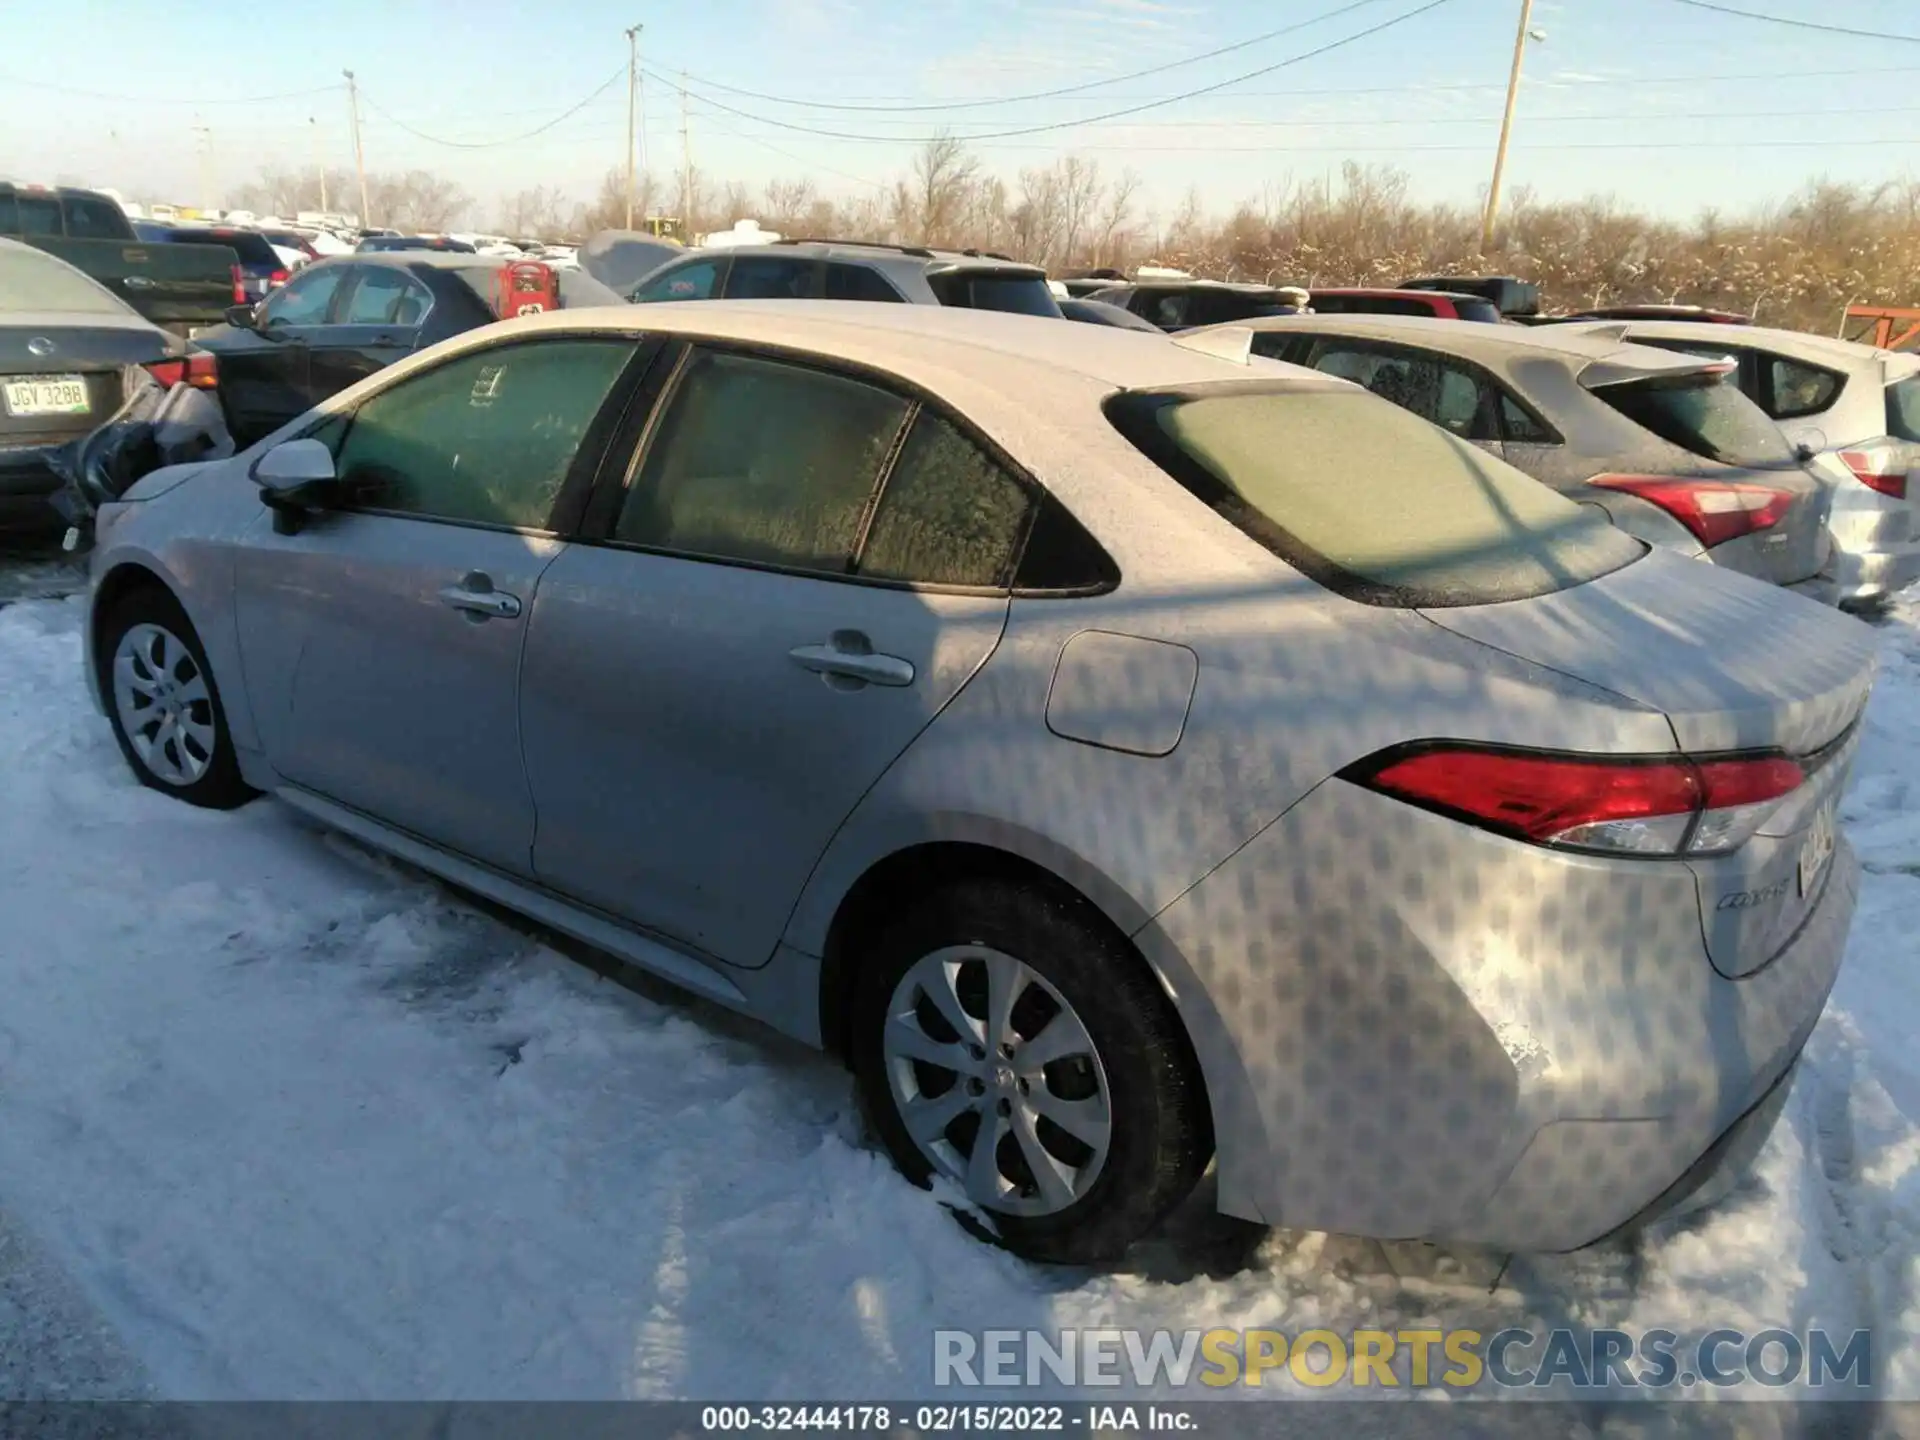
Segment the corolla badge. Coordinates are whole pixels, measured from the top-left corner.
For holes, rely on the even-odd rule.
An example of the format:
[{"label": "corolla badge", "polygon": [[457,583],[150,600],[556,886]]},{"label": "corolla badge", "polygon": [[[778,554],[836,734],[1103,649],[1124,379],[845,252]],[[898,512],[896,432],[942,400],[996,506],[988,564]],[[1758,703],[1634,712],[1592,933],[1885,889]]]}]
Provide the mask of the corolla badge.
[{"label": "corolla badge", "polygon": [[45,337],[33,337],[27,343],[27,348],[31,354],[40,357],[51,355],[57,347],[54,341]]}]

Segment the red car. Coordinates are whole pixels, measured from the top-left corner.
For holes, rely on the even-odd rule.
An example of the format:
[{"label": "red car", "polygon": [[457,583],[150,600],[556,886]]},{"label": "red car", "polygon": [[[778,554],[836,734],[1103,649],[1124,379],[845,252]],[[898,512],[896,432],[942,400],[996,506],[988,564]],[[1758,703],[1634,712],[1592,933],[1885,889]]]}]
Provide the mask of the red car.
[{"label": "red car", "polygon": [[1471,294],[1425,290],[1351,288],[1313,289],[1310,293],[1312,310],[1322,314],[1381,314],[1453,319],[1485,323],[1501,323],[1502,317],[1496,306],[1487,299]]}]

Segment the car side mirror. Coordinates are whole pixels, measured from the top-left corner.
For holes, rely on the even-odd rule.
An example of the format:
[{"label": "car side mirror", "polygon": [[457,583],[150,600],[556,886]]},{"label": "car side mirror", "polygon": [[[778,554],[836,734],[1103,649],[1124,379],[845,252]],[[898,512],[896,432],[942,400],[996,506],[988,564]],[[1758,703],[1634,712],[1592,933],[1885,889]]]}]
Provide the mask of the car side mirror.
[{"label": "car side mirror", "polygon": [[261,488],[261,502],[274,512],[275,533],[296,534],[310,514],[341,507],[350,499],[350,488],[338,477],[331,451],[320,441],[309,438],[288,440],[268,450],[254,466],[253,477]]},{"label": "car side mirror", "polygon": [[237,304],[229,307],[224,313],[225,323],[237,329],[254,330],[259,329],[254,305],[249,304]]}]

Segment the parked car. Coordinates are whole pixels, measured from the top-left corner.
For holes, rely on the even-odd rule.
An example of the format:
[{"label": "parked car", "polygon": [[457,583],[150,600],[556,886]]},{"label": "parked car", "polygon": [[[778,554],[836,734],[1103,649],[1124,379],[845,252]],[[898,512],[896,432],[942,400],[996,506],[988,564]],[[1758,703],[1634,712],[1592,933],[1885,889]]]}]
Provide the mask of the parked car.
[{"label": "parked car", "polygon": [[1832,550],[1826,526],[1831,490],[1772,421],[1728,380],[1733,366],[1625,342],[1625,327],[1491,326],[1403,317],[1319,315],[1253,323],[1255,352],[1358,382],[1611,518],[1633,535],[1820,598],[1829,593],[1823,574]]},{"label": "parked car", "polygon": [[1404,290],[1422,290],[1478,296],[1491,302],[1505,318],[1523,321],[1539,315],[1539,291],[1537,285],[1509,276],[1426,276],[1403,281],[1397,288]]},{"label": "parked car", "polygon": [[1057,302],[1064,317],[1070,320],[1101,325],[1113,328],[1129,329],[1158,335],[1164,333],[1148,321],[1122,307],[1104,302],[1082,298],[1067,298]]},{"label": "parked car", "polygon": [[0,531],[42,533],[58,530],[63,522],[47,501],[60,483],[45,461],[47,453],[110,420],[127,398],[127,374],[132,367],[145,367],[166,384],[187,380],[186,344],[143,318],[101,284],[55,256],[13,240],[0,238]]},{"label": "parked car", "polygon": [[362,238],[355,248],[358,254],[412,251],[476,254],[474,247],[462,241],[442,236],[397,235],[393,234],[373,234]]},{"label": "parked car", "polygon": [[1086,298],[1104,289],[1127,283],[1128,278],[1123,271],[1109,267],[1065,271],[1058,278],[1066,288],[1071,298]]},{"label": "parked car", "polygon": [[1651,322],[1634,324],[1625,332],[1634,343],[1735,362],[1739,388],[1781,426],[1789,441],[1817,454],[1833,488],[1829,525],[1835,551],[1831,574],[1837,602],[1853,607],[1875,604],[1920,579],[1920,529],[1916,529],[1920,467],[1920,356],[1792,331],[1742,325]]},{"label": "parked car", "polygon": [[299,257],[288,268],[323,258],[323,253],[315,244],[312,236],[303,231],[291,229],[263,229],[259,232],[281,252],[293,252]]},{"label": "parked car", "polygon": [[215,322],[228,307],[246,297],[235,251],[220,242],[183,245],[146,243],[111,196],[69,187],[18,186],[0,181],[0,238],[12,238],[52,254],[92,277],[148,321],[183,335],[194,327]]},{"label": "parked car", "polygon": [[1318,314],[1371,314],[1408,315],[1498,324],[1503,318],[1494,303],[1479,296],[1438,291],[1353,288],[1336,287],[1310,290],[1310,306]]},{"label": "parked car", "polygon": [[1247,358],[1219,334],[1170,340],[1010,314],[745,302],[552,313],[467,334],[393,366],[233,459],[152,473],[100,514],[87,617],[87,673],[135,776],[167,796],[228,808],[265,789],[331,826],[848,1060],[880,1136],[904,1173],[963,1191],[1020,1254],[1073,1263],[1112,1258],[1171,1209],[1216,1157],[1217,1204],[1232,1216],[1354,1233],[1563,1250],[1721,1195],[1768,1136],[1842,958],[1860,867],[1835,825],[1875,668],[1873,635],[1844,616],[1637,541],[1487,453],[1345,382]]},{"label": "parked car", "polygon": [[1041,269],[981,251],[946,252],[922,247],[801,239],[766,245],[736,245],[716,251],[693,250],[650,271],[627,295],[635,303],[717,299],[840,299],[998,310],[1057,318],[1061,313]]},{"label": "parked car", "polygon": [[1268,316],[1295,312],[1278,286],[1184,278],[1147,278],[1143,275],[1124,285],[1106,287],[1085,297],[1127,309],[1166,332]]},{"label": "parked car", "polygon": [[170,228],[166,238],[169,243],[198,244],[217,244],[233,252],[238,262],[241,295],[232,304],[257,302],[287,282],[292,272],[291,267],[265,235],[253,230],[230,226],[177,225]]},{"label": "parked car", "polygon": [[[476,255],[404,250],[333,258],[308,265],[260,305],[234,307],[222,325],[198,334],[195,343],[218,359],[220,405],[235,443],[243,447],[289,422],[323,400],[412,353],[501,318],[494,308],[497,279],[510,261]],[[580,271],[556,273],[561,307],[619,305],[619,296]]]}]

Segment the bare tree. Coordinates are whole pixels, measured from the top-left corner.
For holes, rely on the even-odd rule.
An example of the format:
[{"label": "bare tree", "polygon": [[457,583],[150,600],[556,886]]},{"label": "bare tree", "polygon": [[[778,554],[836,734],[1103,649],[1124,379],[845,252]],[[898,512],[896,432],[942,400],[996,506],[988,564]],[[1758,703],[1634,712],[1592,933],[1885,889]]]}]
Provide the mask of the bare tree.
[{"label": "bare tree", "polygon": [[978,161],[967,153],[961,140],[945,131],[929,140],[915,159],[911,187],[902,186],[911,208],[900,217],[924,244],[964,243],[965,237],[959,233],[959,223],[979,174]]}]

